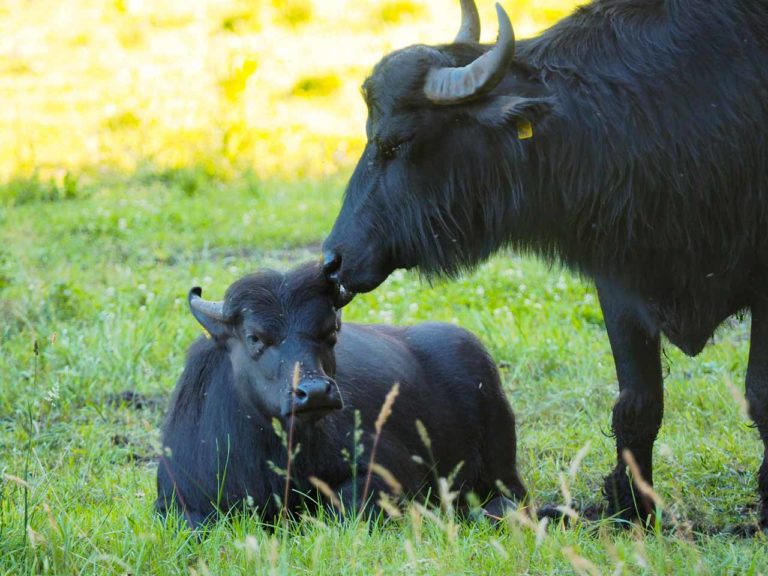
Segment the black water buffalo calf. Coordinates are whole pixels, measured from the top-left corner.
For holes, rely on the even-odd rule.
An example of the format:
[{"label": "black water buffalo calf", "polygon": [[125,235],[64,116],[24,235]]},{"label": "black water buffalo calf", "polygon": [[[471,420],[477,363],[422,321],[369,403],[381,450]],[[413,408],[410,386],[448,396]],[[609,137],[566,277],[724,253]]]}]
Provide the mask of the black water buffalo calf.
[{"label": "black water buffalo calf", "polygon": [[[159,464],[157,508],[163,515],[174,506],[194,527],[213,515],[252,501],[269,520],[281,511],[277,499],[283,497],[284,480],[273,467],[287,468],[286,449],[273,428],[272,418],[278,418],[287,432],[292,412],[296,414],[293,445],[301,445],[291,467],[290,511],[314,506],[315,490],[308,479],[314,475],[335,490],[347,510],[355,509],[355,498],[362,498],[377,417],[387,393],[397,381],[401,388],[377,447],[376,462],[392,473],[409,496],[437,494],[437,477],[446,477],[463,462],[454,484],[461,494],[475,493],[493,514],[504,510],[510,503],[496,491],[499,481],[518,499],[525,498],[525,489],[516,471],[515,417],[503,393],[494,363],[479,341],[467,331],[449,324],[430,323],[409,327],[345,324],[342,331],[337,310],[338,294],[316,265],[304,265],[285,274],[265,270],[239,280],[230,287],[223,302],[204,301],[199,288],[190,291],[189,301],[192,312],[212,338],[201,337],[189,350],[186,366],[176,387],[163,430],[164,453]],[[353,467],[341,451],[353,452],[354,411],[361,412],[363,450]],[[379,494],[393,489],[374,473],[368,501],[375,504]],[[422,421],[431,439],[431,455],[417,432],[416,420]]]}]

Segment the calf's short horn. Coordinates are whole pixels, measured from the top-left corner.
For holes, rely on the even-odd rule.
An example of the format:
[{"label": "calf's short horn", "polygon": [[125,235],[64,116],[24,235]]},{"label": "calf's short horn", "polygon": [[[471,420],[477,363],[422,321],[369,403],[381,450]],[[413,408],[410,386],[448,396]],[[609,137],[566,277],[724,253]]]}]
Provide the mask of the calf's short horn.
[{"label": "calf's short horn", "polygon": [[200,313],[210,318],[221,321],[227,321],[223,311],[223,301],[208,301],[201,298],[202,290],[200,287],[195,287],[190,290],[188,297],[189,304],[193,311]]}]

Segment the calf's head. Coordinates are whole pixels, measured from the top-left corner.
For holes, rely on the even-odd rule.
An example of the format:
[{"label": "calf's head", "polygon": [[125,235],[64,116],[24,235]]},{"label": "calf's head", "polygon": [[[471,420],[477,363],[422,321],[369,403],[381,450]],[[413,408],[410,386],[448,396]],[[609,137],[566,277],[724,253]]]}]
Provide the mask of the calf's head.
[{"label": "calf's head", "polygon": [[285,418],[294,413],[303,419],[313,420],[342,407],[342,400],[334,378],[336,370],[334,348],[340,325],[338,290],[324,276],[319,266],[314,264],[299,267],[285,274],[272,271],[262,271],[238,280],[228,289],[224,300],[219,302],[203,300],[201,288],[192,288],[188,297],[191,312],[219,346],[227,350],[232,368],[235,388],[245,406],[268,419],[275,417]]},{"label": "calf's head", "polygon": [[530,68],[515,59],[515,38],[508,16],[497,3],[499,35],[495,46],[478,45],[480,27],[474,0],[462,0],[463,24],[453,44],[435,47],[416,45],[388,54],[375,68],[362,87],[368,111],[367,144],[348,185],[340,213],[324,246],[324,268],[329,277],[354,293],[375,289],[395,268],[419,267],[426,274],[454,274],[479,262],[508,240],[511,212],[518,207],[514,193],[521,188],[521,161],[526,153],[517,131],[541,120],[552,107],[551,96]]}]

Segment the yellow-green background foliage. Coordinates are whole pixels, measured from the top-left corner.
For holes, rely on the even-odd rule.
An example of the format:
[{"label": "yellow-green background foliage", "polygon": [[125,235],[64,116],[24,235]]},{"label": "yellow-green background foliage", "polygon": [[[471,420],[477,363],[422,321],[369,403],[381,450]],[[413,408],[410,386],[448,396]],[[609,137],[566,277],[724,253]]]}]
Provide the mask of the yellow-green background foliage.
[{"label": "yellow-green background foliage", "polygon": [[[226,169],[252,168],[260,176],[312,176],[332,173],[354,161],[364,138],[364,109],[358,87],[374,63],[386,52],[417,42],[438,43],[451,40],[460,20],[457,0],[161,0],[0,0],[0,180],[31,174],[63,179],[65,173],[110,169],[130,170],[147,161],[166,167],[207,164]],[[531,36],[574,8],[575,0],[508,0],[504,3],[520,37]],[[480,0],[484,41],[493,41],[497,32],[493,1]]]}]

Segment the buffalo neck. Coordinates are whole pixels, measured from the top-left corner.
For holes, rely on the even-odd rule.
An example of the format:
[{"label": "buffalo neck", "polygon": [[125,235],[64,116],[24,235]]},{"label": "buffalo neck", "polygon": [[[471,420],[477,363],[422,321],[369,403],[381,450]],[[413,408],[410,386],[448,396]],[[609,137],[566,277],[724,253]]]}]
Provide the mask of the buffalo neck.
[{"label": "buffalo neck", "polygon": [[[746,237],[738,224],[760,209],[760,191],[768,186],[759,156],[768,152],[762,125],[768,122],[768,110],[764,98],[765,73],[760,59],[768,57],[768,41],[751,30],[746,4],[732,0],[714,5],[707,1],[635,3],[603,0],[584,7],[537,38],[519,43],[518,57],[534,71],[557,103],[554,112],[534,130],[534,138],[522,142],[526,156],[522,179],[519,242],[539,253],[552,256],[593,276],[597,271],[619,277],[636,270],[641,276],[659,268],[659,262],[671,261],[667,254],[689,254],[687,260],[673,263],[717,274],[738,266],[740,254],[723,254],[720,245],[749,246],[761,240]],[[730,66],[735,50],[746,65]],[[742,190],[737,203],[731,195],[734,189]],[[744,153],[724,154],[728,150],[742,148]]]}]

